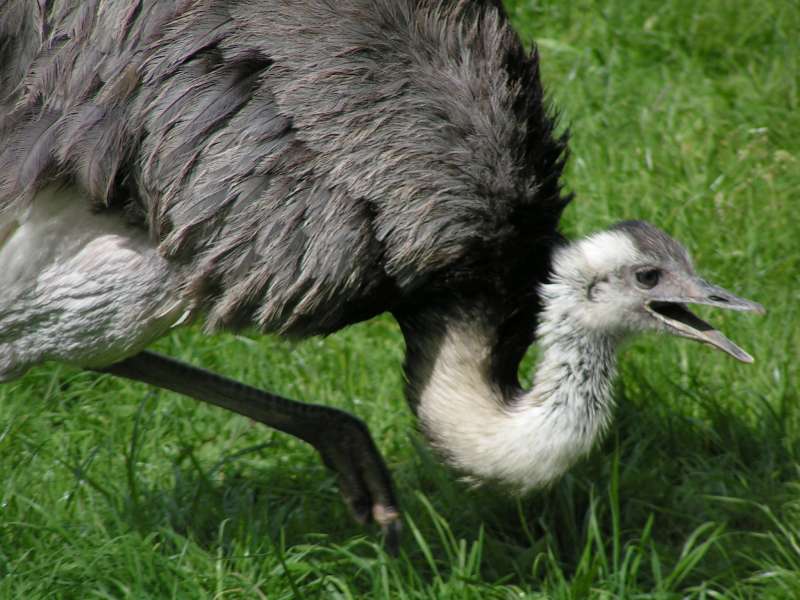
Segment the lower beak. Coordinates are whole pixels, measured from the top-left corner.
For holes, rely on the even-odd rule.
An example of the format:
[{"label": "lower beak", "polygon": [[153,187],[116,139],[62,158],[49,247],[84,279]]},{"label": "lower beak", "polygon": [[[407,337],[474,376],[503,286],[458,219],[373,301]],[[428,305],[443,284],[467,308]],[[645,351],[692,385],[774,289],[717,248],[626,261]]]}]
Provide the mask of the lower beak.
[{"label": "lower beak", "polygon": [[754,358],[712,326],[695,315],[687,308],[686,304],[703,304],[731,310],[754,312],[758,314],[765,314],[765,309],[760,304],[741,298],[722,288],[699,279],[692,281],[688,291],[678,297],[654,300],[647,303],[646,308],[651,315],[666,325],[672,333],[707,344],[724,352],[745,363],[752,363]]}]

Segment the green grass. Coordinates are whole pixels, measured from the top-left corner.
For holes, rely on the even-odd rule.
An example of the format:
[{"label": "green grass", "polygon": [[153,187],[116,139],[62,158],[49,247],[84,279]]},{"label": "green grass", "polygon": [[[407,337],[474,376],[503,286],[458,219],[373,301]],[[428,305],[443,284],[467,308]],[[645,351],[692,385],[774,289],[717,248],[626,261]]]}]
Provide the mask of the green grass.
[{"label": "green grass", "polygon": [[388,559],[374,534],[351,523],[333,480],[308,446],[243,419],[165,392],[55,365],[39,368],[0,391],[0,598],[455,598],[800,598],[800,405],[798,371],[800,285],[800,109],[798,105],[800,6],[796,0],[753,1],[709,0],[575,2],[519,0],[507,4],[525,40],[539,39],[546,83],[572,133],[572,160],[565,180],[578,197],[565,214],[564,231],[577,236],[624,218],[644,218],[669,230],[690,247],[701,271],[710,279],[767,305],[767,317],[718,313],[712,319],[757,358],[750,367],[688,342],[644,337],[622,350],[616,424],[603,444],[553,488],[518,501],[487,490],[470,491],[435,461],[416,432],[401,391],[402,338],[391,318],[376,319],[326,339],[293,345],[271,338],[203,335],[188,329],[158,343],[157,349],[287,396],[339,406],[365,418],[393,472],[407,519],[400,558]]}]

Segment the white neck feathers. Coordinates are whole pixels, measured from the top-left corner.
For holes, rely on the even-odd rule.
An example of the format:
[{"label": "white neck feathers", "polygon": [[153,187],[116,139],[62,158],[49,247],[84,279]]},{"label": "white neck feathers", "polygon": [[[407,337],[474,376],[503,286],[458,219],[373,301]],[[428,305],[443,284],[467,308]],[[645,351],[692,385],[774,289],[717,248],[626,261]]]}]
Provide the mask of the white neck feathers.
[{"label": "white neck feathers", "polygon": [[541,288],[544,305],[537,334],[542,353],[531,391],[509,392],[492,377],[492,349],[497,342],[495,328],[473,313],[447,318],[443,337],[428,345],[420,344],[415,348],[423,355],[417,364],[427,364],[430,371],[424,381],[415,381],[414,372],[409,373],[410,389],[417,402],[417,412],[423,428],[433,444],[453,466],[467,474],[468,479],[480,481],[497,480],[521,491],[550,484],[591,449],[596,440],[608,426],[613,408],[612,385],[615,372],[615,350],[618,338],[586,325],[586,286],[573,270],[572,257],[565,254],[557,257],[554,281]]}]

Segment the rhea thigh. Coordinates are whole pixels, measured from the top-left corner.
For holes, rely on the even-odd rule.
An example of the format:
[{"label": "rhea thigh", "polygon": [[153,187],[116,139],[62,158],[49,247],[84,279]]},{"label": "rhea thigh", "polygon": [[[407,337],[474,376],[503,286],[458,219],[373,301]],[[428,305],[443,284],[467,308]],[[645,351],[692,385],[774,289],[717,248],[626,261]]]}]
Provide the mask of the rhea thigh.
[{"label": "rhea thigh", "polygon": [[162,257],[143,230],[127,224],[121,214],[111,210],[93,211],[88,201],[74,188],[47,188],[38,194],[26,208],[0,218],[0,380],[12,379],[40,361],[54,360],[86,367],[100,367],[134,354],[184,318],[188,309],[188,302],[180,296],[179,270]]}]

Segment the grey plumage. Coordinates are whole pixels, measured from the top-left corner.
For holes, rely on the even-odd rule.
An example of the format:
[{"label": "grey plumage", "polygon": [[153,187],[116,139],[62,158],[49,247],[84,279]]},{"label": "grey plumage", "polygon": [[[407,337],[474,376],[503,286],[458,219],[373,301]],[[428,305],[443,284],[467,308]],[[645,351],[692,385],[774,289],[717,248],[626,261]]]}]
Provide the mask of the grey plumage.
[{"label": "grey plumage", "polygon": [[558,190],[565,140],[553,136],[553,125],[544,108],[536,55],[528,57],[495,3],[411,0],[289,1],[284,2],[107,0],[53,2],[41,13],[36,3],[14,0],[0,8],[0,23],[25,25],[4,36],[0,58],[5,73],[2,134],[8,140],[0,156],[0,206],[4,211],[30,199],[35,191],[53,179],[75,181],[97,205],[136,214],[167,258],[190,264],[184,286],[208,315],[208,328],[249,325],[295,335],[324,333],[395,306],[448,280],[499,281],[514,269],[509,261],[534,260],[544,231],[551,235],[566,200]]}]

